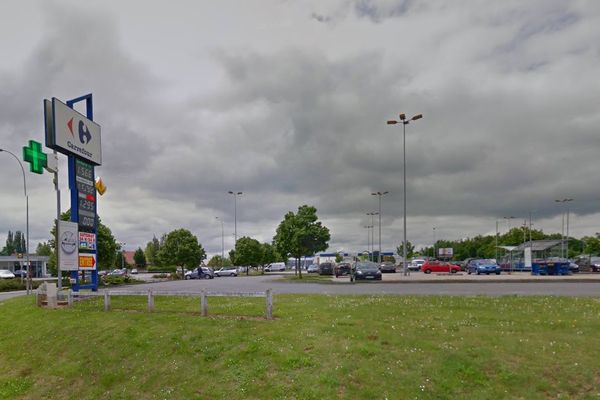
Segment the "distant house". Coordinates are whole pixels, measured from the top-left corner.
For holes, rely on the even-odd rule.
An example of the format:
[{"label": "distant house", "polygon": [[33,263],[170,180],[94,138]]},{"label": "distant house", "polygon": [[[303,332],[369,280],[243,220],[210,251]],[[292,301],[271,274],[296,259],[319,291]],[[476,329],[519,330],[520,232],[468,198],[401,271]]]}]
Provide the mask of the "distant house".
[{"label": "distant house", "polygon": [[[12,255],[10,256],[0,256],[0,269],[7,269],[14,273],[15,270],[26,269],[27,255]],[[33,277],[45,277],[48,275],[47,270],[47,265],[49,258],[48,256],[41,256],[30,253],[29,258],[32,269],[31,270]]]}]

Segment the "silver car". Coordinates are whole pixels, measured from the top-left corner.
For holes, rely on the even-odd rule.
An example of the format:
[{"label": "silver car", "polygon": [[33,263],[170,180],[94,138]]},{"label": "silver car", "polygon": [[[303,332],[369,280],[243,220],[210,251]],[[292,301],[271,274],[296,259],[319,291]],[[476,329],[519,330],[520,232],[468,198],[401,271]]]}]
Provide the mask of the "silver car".
[{"label": "silver car", "polygon": [[214,271],[214,275],[218,277],[227,276],[237,276],[238,272],[236,267],[224,267],[216,271]]}]

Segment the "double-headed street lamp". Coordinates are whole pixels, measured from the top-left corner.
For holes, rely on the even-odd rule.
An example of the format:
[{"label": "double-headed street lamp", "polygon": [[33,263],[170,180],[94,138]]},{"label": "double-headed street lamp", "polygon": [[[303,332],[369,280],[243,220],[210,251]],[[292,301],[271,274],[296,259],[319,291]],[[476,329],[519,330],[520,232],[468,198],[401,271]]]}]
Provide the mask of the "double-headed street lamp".
[{"label": "double-headed street lamp", "polygon": [[371,216],[371,226],[370,224],[371,230],[371,250],[370,261],[375,261],[373,260],[374,242],[374,217],[375,215],[379,215],[379,212],[370,212],[365,214],[368,216]]},{"label": "double-headed street lamp", "polygon": [[223,267],[224,257],[224,224],[223,219],[216,216],[215,218],[221,222],[222,232],[222,252],[221,257],[222,255],[221,262],[221,268]]},{"label": "double-headed street lamp", "polygon": [[407,254],[406,211],[406,159],[405,128],[411,121],[415,121],[422,118],[422,114],[418,114],[414,116],[409,120],[406,119],[406,115],[402,112],[399,116],[400,121],[392,120],[388,120],[387,123],[389,125],[393,125],[401,123],[403,127],[403,204],[404,229],[403,248],[403,266],[404,276],[408,275],[407,262],[406,263]]},{"label": "double-headed street lamp", "polygon": [[240,191],[239,192],[229,191],[228,191],[228,193],[234,196],[234,241],[235,239],[234,247],[236,243],[237,245],[237,197],[242,195],[244,193]]},{"label": "double-headed street lamp", "polygon": [[[564,206],[565,204],[567,208],[567,227],[566,234],[567,238],[566,249],[566,257],[568,260],[568,247],[569,225],[569,208],[567,204],[575,199],[571,198],[565,198],[563,199],[556,199],[555,202],[560,203]],[[562,220],[561,243],[561,258],[565,258],[565,214],[564,209],[562,212]]]},{"label": "double-headed street lamp", "polygon": [[26,201],[26,249],[27,277],[27,294],[29,294],[31,289],[31,270],[29,254],[29,220],[28,201],[28,197],[26,187],[26,177],[23,166],[21,162],[17,156],[13,153],[5,149],[0,148],[0,152],[5,152],[9,154],[16,159],[20,166],[22,171],[23,177],[23,181],[24,193]]},{"label": "double-headed street lamp", "polygon": [[388,194],[389,192],[387,191],[381,192],[377,191],[379,192],[372,192],[371,195],[378,196],[379,198],[379,213],[378,211],[379,219],[379,244],[378,259],[378,263],[381,263],[381,200],[382,196]]}]

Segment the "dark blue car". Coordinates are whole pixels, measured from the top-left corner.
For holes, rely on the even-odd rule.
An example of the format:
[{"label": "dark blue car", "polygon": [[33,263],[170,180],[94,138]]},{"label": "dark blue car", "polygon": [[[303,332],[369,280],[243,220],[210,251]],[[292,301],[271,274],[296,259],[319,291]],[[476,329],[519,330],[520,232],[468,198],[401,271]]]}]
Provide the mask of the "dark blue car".
[{"label": "dark blue car", "polygon": [[488,275],[492,273],[499,275],[501,274],[501,267],[497,264],[495,260],[489,259],[476,259],[470,261],[467,266],[467,270],[468,274],[475,273],[478,275],[486,273]]}]

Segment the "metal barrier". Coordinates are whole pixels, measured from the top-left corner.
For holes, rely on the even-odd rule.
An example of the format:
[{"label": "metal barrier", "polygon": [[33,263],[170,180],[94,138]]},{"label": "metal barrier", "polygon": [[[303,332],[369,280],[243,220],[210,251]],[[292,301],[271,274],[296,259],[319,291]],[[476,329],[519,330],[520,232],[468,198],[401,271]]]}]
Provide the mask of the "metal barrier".
[{"label": "metal barrier", "polygon": [[266,300],[266,310],[265,315],[268,320],[273,320],[273,298],[271,289],[268,289],[264,292],[206,292],[208,291],[195,292],[152,291],[154,290],[141,291],[105,290],[101,292],[89,292],[85,293],[77,292],[70,292],[68,297],[69,299],[69,304],[72,304],[74,298],[80,298],[104,296],[104,311],[109,311],[111,307],[111,296],[147,296],[148,311],[151,312],[155,310],[154,300],[155,296],[169,296],[192,297],[200,297],[200,312],[202,316],[208,316],[208,297],[264,297]]}]

